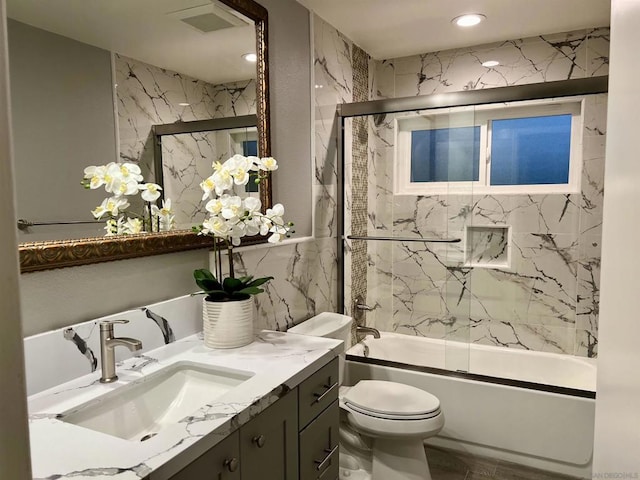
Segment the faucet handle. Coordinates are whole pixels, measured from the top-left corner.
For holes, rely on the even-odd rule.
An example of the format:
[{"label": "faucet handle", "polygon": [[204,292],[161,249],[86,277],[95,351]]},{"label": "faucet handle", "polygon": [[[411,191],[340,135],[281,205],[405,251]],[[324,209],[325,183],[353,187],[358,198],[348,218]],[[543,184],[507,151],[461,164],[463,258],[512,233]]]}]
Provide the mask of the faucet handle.
[{"label": "faucet handle", "polygon": [[101,332],[102,331],[112,331],[113,329],[113,325],[116,324],[125,324],[129,323],[129,320],[123,319],[119,319],[117,320],[107,320],[99,322]]}]

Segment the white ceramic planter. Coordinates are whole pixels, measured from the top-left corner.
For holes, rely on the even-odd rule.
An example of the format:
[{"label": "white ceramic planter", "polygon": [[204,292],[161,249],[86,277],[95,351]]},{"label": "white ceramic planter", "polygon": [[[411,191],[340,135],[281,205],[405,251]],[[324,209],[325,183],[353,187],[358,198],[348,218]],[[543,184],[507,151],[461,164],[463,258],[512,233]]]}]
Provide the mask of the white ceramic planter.
[{"label": "white ceramic planter", "polygon": [[220,349],[241,347],[250,343],[253,341],[253,320],[254,302],[252,298],[246,300],[222,302],[211,302],[203,299],[203,322],[204,342],[207,347]]}]

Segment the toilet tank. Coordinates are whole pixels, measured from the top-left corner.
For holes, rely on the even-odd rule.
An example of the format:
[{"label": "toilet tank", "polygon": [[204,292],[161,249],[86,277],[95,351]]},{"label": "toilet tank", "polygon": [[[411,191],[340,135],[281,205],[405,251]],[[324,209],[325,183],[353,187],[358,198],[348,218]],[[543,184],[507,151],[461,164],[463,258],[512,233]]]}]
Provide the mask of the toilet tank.
[{"label": "toilet tank", "polygon": [[288,333],[292,333],[313,336],[331,338],[343,340],[345,351],[351,346],[351,330],[352,318],[348,316],[336,313],[327,312],[323,312],[287,330]]},{"label": "toilet tank", "polygon": [[351,327],[353,320],[351,317],[337,313],[323,312],[287,330],[290,333],[343,340],[343,351],[339,356],[339,384],[342,385],[344,377],[346,351],[351,345]]}]

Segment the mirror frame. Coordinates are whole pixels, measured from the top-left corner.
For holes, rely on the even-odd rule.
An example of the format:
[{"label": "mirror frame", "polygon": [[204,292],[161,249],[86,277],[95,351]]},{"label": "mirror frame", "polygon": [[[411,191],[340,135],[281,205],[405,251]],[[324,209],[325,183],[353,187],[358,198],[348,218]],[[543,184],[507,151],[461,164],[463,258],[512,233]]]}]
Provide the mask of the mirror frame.
[{"label": "mirror frame", "polygon": [[[23,243],[19,245],[20,268],[22,273],[76,266],[198,249],[212,247],[212,241],[209,237],[201,236],[186,230],[181,231],[110,237],[98,237],[70,240]],[[255,22],[256,46],[257,59],[256,66],[256,106],[259,154],[263,156],[271,156],[270,127],[268,52],[268,14],[266,8],[252,0],[219,0]],[[260,188],[265,192],[271,192],[271,180],[270,176],[262,180]],[[259,237],[252,241],[243,243],[261,243],[265,241],[264,237]]]}]

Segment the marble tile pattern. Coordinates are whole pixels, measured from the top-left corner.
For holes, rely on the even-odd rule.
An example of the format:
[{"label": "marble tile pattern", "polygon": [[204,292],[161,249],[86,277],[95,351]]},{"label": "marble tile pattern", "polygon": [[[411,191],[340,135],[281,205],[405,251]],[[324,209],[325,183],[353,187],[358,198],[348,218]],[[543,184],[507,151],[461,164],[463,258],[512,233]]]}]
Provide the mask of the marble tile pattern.
[{"label": "marble tile pattern", "polygon": [[[549,35],[545,35],[471,47],[426,53],[414,56],[391,59],[376,62],[376,98],[388,98],[401,97],[535,83],[603,75],[608,74],[609,27],[599,27]],[[483,61],[498,60],[500,65],[488,68],[482,66]]]},{"label": "marble tile pattern", "polygon": [[[119,55],[114,53],[120,161],[128,161],[140,164],[147,181],[153,181],[153,149],[151,131],[151,125],[256,114],[256,80],[248,80],[232,83],[213,85],[203,81]],[[165,169],[165,180],[169,191],[173,192],[173,198],[190,195],[182,192],[185,188],[192,189],[195,172],[188,170],[181,172],[193,159],[200,159],[210,145],[201,137],[196,136],[189,141],[183,140],[175,150],[176,164]],[[192,205],[188,202],[187,210],[193,210]],[[179,178],[178,173],[183,173],[185,178]],[[188,102],[188,106],[180,105]]]},{"label": "marble tile pattern", "polygon": [[[29,397],[28,404],[33,478],[63,479],[84,478],[129,480],[143,478],[168,479],[209,449],[271,405],[319,368],[337,356],[343,342],[337,340],[265,331],[258,335],[253,343],[242,348],[226,350],[211,350],[203,346],[201,335],[191,335],[118,364],[119,381],[109,384],[100,384],[97,371]],[[118,395],[118,390],[132,383],[145,381],[149,375],[178,362],[185,362],[251,372],[253,376],[240,385],[215,398],[177,423],[165,426],[153,437],[143,442],[123,439],[64,422],[63,417],[102,395]],[[199,446],[190,449],[197,441]]]},{"label": "marble tile pattern", "polygon": [[234,254],[234,268],[237,275],[251,274],[256,277],[271,276],[275,278],[264,286],[265,292],[253,297],[256,305],[256,314],[254,324],[256,330],[266,329],[282,331],[323,311],[335,311],[336,305],[337,271],[336,244],[335,238],[320,239],[308,238],[297,241],[289,241],[279,245],[265,245],[241,249]]},{"label": "marble tile pattern", "polygon": [[[208,199],[203,201],[200,183],[214,172],[213,166],[215,162],[223,162],[238,152],[242,154],[242,141],[245,135],[246,129],[235,129],[206,132],[197,132],[163,136],[162,141],[162,150],[165,198],[171,198],[177,229],[190,229],[193,225],[201,223],[206,217],[205,203]],[[243,197],[252,194],[246,192],[244,186],[234,186],[234,192]],[[257,192],[252,195],[259,196]]]},{"label": "marble tile pattern", "polygon": [[[367,322],[379,329],[409,334],[592,357],[597,356],[597,335],[607,95],[592,95],[585,101],[582,145],[583,163],[580,194],[504,195],[455,194],[432,196],[393,196],[394,115],[369,116],[371,150],[368,187],[368,234],[449,238],[465,238],[468,226],[507,226],[511,227],[510,261],[508,266],[499,268],[470,268],[466,263],[465,241],[459,244],[368,242],[368,304],[377,308],[368,315]],[[375,98],[389,98],[550,81],[607,74],[609,32],[606,27],[585,30],[376,62],[371,86]],[[500,66],[487,69],[480,64],[489,58],[501,61]],[[495,246],[499,252],[504,241]]]}]

